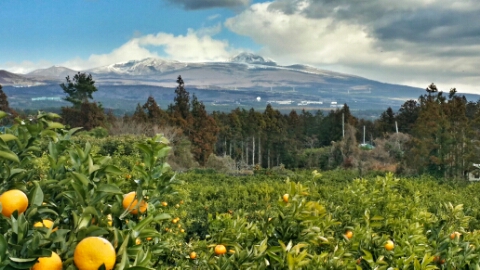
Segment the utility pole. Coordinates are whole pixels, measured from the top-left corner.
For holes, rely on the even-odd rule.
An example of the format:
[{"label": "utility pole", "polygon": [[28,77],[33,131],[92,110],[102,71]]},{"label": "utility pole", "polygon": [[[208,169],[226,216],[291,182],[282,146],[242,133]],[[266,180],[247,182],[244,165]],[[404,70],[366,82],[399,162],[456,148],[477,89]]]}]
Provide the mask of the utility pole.
[{"label": "utility pole", "polygon": [[365,137],[366,129],[364,124],[363,129],[363,143],[365,146]]},{"label": "utility pole", "polygon": [[345,135],[344,120],[344,113],[342,113],[342,137],[343,139]]}]

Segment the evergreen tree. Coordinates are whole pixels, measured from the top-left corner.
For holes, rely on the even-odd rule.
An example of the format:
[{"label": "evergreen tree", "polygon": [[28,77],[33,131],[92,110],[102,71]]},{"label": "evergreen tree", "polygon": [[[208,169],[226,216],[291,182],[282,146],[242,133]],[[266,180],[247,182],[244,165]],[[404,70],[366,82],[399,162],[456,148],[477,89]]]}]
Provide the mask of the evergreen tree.
[{"label": "evergreen tree", "polygon": [[64,100],[71,102],[74,106],[78,108],[81,104],[89,101],[89,99],[93,99],[92,94],[97,91],[94,81],[91,74],[88,74],[79,72],[71,79],[69,75],[66,78],[66,84],[64,83],[60,84],[60,85],[64,92],[68,95]]},{"label": "evergreen tree", "polygon": [[131,118],[131,120],[137,123],[146,123],[148,118],[148,117],[141,105],[138,103],[134,113]]},{"label": "evergreen tree", "polygon": [[173,123],[177,126],[181,127],[185,132],[189,125],[188,121],[190,117],[190,109],[189,92],[187,92],[184,86],[184,82],[181,76],[178,76],[177,81],[178,85],[175,91],[176,96],[175,97],[173,106],[170,108],[172,117],[171,119]]},{"label": "evergreen tree", "polygon": [[418,102],[415,100],[407,100],[401,107],[398,112],[397,117],[396,116],[399,132],[410,134],[412,133],[412,129],[419,115],[420,108]]},{"label": "evergreen tree", "polygon": [[385,137],[388,133],[392,133],[395,132],[395,115],[391,107],[388,107],[386,111],[385,111],[381,114],[379,119],[376,122],[376,130]]},{"label": "evergreen tree", "polygon": [[146,103],[142,106],[142,110],[146,111],[146,118],[148,122],[156,124],[160,126],[165,126],[169,121],[168,117],[169,118],[167,113],[160,108],[153,97],[149,96]]},{"label": "evergreen tree", "polygon": [[209,157],[213,152],[215,144],[217,140],[217,135],[219,130],[213,117],[209,116],[205,109],[204,103],[200,102],[194,94],[191,103],[191,112],[192,124],[189,135],[189,138],[192,144],[192,153],[197,161],[202,165],[204,165]]},{"label": "evergreen tree", "polygon": [[65,77],[67,82],[59,85],[68,96],[64,99],[74,104],[72,108],[66,107],[62,107],[62,117],[64,123],[72,127],[82,127],[87,130],[100,126],[106,127],[107,123],[107,118],[101,104],[94,103],[90,103],[88,99],[93,99],[92,94],[97,91],[95,84],[95,82],[90,74],[78,72],[71,80],[69,76]]},{"label": "evergreen tree", "polygon": [[2,85],[0,85],[0,110],[5,112],[8,113],[12,114],[13,117],[14,115],[15,117],[16,113],[12,108],[10,108],[7,96],[4,92],[3,89]]}]

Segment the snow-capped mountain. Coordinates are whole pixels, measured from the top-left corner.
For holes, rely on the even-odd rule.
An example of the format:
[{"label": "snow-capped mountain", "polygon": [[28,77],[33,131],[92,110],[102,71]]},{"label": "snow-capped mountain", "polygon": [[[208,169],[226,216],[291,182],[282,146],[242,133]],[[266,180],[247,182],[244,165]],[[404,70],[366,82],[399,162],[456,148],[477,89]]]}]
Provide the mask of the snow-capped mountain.
[{"label": "snow-capped mountain", "polygon": [[[289,65],[282,65],[264,57],[250,53],[242,53],[226,61],[210,62],[185,62],[155,58],[150,58],[117,63],[82,71],[92,75],[99,89],[109,89],[104,91],[98,91],[95,96],[103,102],[116,104],[120,100],[124,100],[127,104],[144,101],[150,95],[155,95],[164,102],[172,100],[177,78],[181,74],[187,88],[195,92],[201,100],[215,104],[230,100],[255,100],[260,97],[268,102],[278,102],[283,105],[285,100],[297,100],[300,105],[311,101],[328,106],[346,103],[354,105],[358,108],[369,108],[373,106],[399,106],[403,100],[415,99],[423,93],[423,89],[399,85],[382,83],[357,76],[335,72],[301,64]],[[64,82],[66,75],[74,75],[76,71],[60,67],[53,67],[46,69],[34,71],[23,77],[38,80],[45,78],[44,82],[52,87],[41,91],[51,91],[61,95],[61,90],[58,86],[58,82]]]},{"label": "snow-capped mountain", "polygon": [[7,70],[0,70],[0,85],[6,86],[9,85],[22,87],[25,86],[40,85],[43,83],[42,82],[28,78],[24,76],[6,71]]},{"label": "snow-capped mountain", "polygon": [[229,59],[229,62],[237,63],[256,64],[264,65],[275,66],[276,64],[273,60],[264,58],[264,57],[251,53],[250,53],[245,52],[241,53],[236,56]]},{"label": "snow-capped mountain", "polygon": [[88,70],[90,72],[96,74],[108,74],[131,75],[141,75],[139,76],[156,74],[180,69],[185,67],[188,64],[175,61],[164,60],[159,58],[148,58],[141,60],[134,60],[122,63],[118,63],[92,69]]},{"label": "snow-capped mountain", "polygon": [[52,80],[59,79],[63,80],[68,76],[72,76],[78,72],[78,71],[73,70],[65,67],[59,66],[53,66],[48,68],[42,69],[38,69],[24,75],[26,76],[26,77],[39,79],[48,80]]},{"label": "snow-capped mountain", "polygon": [[192,86],[202,88],[220,88],[224,87],[231,88],[276,87],[293,87],[304,86],[322,82],[327,78],[346,79],[354,76],[323,70],[309,66],[301,65],[282,66],[277,64],[272,60],[250,53],[242,53],[226,61],[222,62],[184,62],[154,58],[117,63],[85,71],[93,74],[98,83],[109,84],[147,84],[161,86],[169,86],[175,82],[177,75],[182,75],[186,83]]}]

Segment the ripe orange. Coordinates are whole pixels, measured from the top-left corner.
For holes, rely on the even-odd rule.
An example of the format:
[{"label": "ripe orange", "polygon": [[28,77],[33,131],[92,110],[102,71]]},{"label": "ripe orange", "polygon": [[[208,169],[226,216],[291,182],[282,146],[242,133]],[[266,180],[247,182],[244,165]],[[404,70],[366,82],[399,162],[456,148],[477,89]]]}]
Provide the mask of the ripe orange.
[{"label": "ripe orange", "polygon": [[459,238],[461,234],[458,232],[454,232],[450,234],[450,239],[453,240],[457,237]]},{"label": "ripe orange", "polygon": [[[54,223],[53,221],[47,219],[43,219],[45,220],[42,220],[42,222],[37,222],[32,226],[39,228],[43,227],[48,228],[49,228],[49,229],[53,227]],[[52,231],[53,232],[57,230],[57,228],[53,228]]]},{"label": "ripe orange", "polygon": [[165,207],[169,204],[166,202],[162,202],[161,205]]},{"label": "ripe orange", "polygon": [[21,191],[17,189],[13,189],[5,192],[0,196],[0,202],[2,206],[2,214],[6,217],[10,217],[15,210],[17,210],[19,214],[25,212],[28,206],[28,199],[24,192]]},{"label": "ripe orange", "polygon": [[386,250],[391,251],[393,250],[395,246],[393,242],[394,241],[388,240],[385,245],[386,246],[384,246]]},{"label": "ripe orange", "polygon": [[197,258],[197,253],[195,252],[191,252],[189,256],[191,257],[189,258],[193,260]]},{"label": "ripe orange", "polygon": [[353,232],[349,230],[348,229],[345,233],[345,237],[349,239],[351,239],[353,236]]},{"label": "ripe orange", "polygon": [[61,259],[57,253],[53,252],[52,253],[50,257],[42,257],[38,258],[38,262],[30,269],[32,270],[62,270],[62,263]]},{"label": "ripe orange", "polygon": [[136,198],[136,192],[129,192],[131,193],[124,195],[123,203],[122,201],[123,208],[130,211],[130,213],[136,215],[140,210],[140,214],[146,211],[148,205],[149,204],[142,199],[140,203],[139,204]]},{"label": "ripe orange", "polygon": [[216,245],[215,250],[215,254],[218,255],[222,255],[226,253],[227,251],[225,246],[223,245]]},{"label": "ripe orange", "polygon": [[285,203],[288,203],[289,199],[289,194],[284,194],[282,198]]},{"label": "ripe orange", "polygon": [[76,266],[79,270],[91,270],[98,269],[104,263],[106,270],[111,270],[114,268],[116,259],[116,253],[114,248],[110,242],[103,238],[99,237],[87,237],[80,241],[76,247],[74,253],[74,262]]}]

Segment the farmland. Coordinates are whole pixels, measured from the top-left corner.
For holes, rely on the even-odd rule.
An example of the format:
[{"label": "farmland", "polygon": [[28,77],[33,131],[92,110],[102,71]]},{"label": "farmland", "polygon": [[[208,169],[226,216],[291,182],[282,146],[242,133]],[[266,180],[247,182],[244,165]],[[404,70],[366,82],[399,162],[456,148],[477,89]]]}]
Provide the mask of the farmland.
[{"label": "farmland", "polygon": [[[480,242],[479,186],[475,183],[455,182],[424,176],[404,178],[388,173],[370,172],[359,179],[357,170],[318,171],[314,170],[290,171],[280,167],[275,169],[255,168],[253,175],[243,176],[230,175],[204,169],[176,173],[168,164],[170,143],[164,136],[140,137],[126,143],[111,155],[103,154],[104,145],[97,140],[76,133],[77,129],[67,129],[58,122],[58,114],[40,113],[33,121],[18,121],[0,136],[0,193],[17,189],[28,196],[28,207],[0,217],[0,269],[28,269],[36,264],[37,258],[50,257],[53,251],[61,258],[63,269],[80,269],[75,254],[81,240],[91,237],[99,237],[109,242],[115,249],[115,269],[478,269],[480,265],[478,249]],[[124,194],[135,192],[136,201],[124,202]],[[101,262],[88,269],[104,269]],[[35,227],[36,222],[43,222],[44,226]],[[49,226],[45,220],[53,221]]]}]

